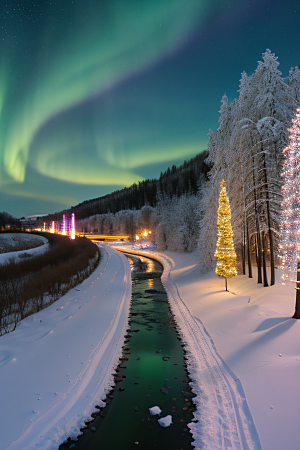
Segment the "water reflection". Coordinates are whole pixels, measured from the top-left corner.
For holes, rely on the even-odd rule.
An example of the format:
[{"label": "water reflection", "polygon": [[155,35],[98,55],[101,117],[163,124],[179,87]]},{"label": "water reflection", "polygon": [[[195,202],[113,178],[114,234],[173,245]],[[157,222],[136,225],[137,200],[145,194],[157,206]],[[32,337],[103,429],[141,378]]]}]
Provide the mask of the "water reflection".
[{"label": "water reflection", "polygon": [[155,266],[154,261],[148,258],[147,258],[140,256],[139,258],[142,263],[147,264],[147,268],[146,271],[147,273],[155,271]]},{"label": "water reflection", "polygon": [[133,258],[128,257],[128,260],[130,264],[130,267],[131,271],[134,271],[134,263],[132,259]]},{"label": "water reflection", "polygon": [[[129,450],[139,447],[144,450],[186,450],[194,448],[192,435],[190,434],[188,425],[193,419],[194,403],[186,367],[182,345],[176,330],[176,324],[169,305],[167,295],[159,278],[143,278],[138,276],[138,257],[130,255],[133,271],[132,293],[129,322],[125,337],[122,356],[114,375],[115,385],[107,395],[105,408],[97,407],[99,412],[93,415],[94,421],[89,423],[77,441],[69,440],[60,446],[60,450],[66,450],[73,447],[78,450],[120,449]],[[148,409],[157,405],[162,410],[161,417],[172,416],[172,425],[168,427],[161,427],[158,422],[159,416],[152,416]],[[144,263],[146,272],[151,267],[155,268],[153,274],[162,273],[163,268],[159,262],[141,257],[141,267]]]},{"label": "water reflection", "polygon": [[133,272],[143,272],[150,273],[155,271],[155,263],[153,260],[141,256],[138,258],[132,255],[126,255],[129,261],[131,270]]},{"label": "water reflection", "polygon": [[151,290],[153,288],[154,284],[154,280],[152,279],[148,279],[148,286]]}]

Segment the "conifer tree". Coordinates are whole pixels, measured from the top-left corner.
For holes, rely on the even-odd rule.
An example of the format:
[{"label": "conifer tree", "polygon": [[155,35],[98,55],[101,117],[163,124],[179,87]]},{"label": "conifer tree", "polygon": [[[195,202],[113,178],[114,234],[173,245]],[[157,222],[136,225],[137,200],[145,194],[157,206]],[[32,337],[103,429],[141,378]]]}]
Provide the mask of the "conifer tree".
[{"label": "conifer tree", "polygon": [[296,301],[295,312],[293,318],[300,319],[300,202],[299,198],[300,182],[300,169],[299,165],[300,159],[300,108],[297,108],[296,117],[292,120],[293,126],[288,130],[290,133],[290,137],[291,142],[283,151],[285,158],[281,175],[284,179],[284,183],[282,189],[283,200],[281,204],[281,219],[280,226],[281,240],[279,244],[279,256],[281,260],[281,268],[283,272],[282,278],[283,282],[289,279],[294,282],[297,274],[296,297]]},{"label": "conifer tree", "polygon": [[237,275],[237,271],[235,263],[236,257],[233,240],[233,234],[231,224],[231,215],[229,201],[226,191],[224,178],[221,183],[221,190],[219,199],[218,218],[217,226],[218,232],[218,237],[216,249],[214,256],[218,258],[216,269],[217,274],[225,278],[225,286],[227,292],[227,278],[232,278]]}]

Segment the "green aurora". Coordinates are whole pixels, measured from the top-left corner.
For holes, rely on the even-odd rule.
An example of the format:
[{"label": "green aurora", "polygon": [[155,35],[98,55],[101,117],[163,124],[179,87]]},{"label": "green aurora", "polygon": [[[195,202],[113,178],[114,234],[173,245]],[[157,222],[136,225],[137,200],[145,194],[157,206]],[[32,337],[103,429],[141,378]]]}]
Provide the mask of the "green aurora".
[{"label": "green aurora", "polygon": [[[174,158],[174,150],[171,146],[160,149],[143,148],[143,136],[118,136],[92,124],[88,128],[83,116],[77,121],[50,129],[54,117],[68,114],[71,108],[79,109],[81,103],[96,95],[101,109],[101,94],[112,89],[123,80],[153,64],[167,52],[174,50],[180,41],[198,22],[202,10],[209,2],[190,1],[186,4],[179,0],[140,1],[114,2],[112,7],[106,2],[93,1],[81,2],[54,2],[51,7],[41,6],[37,9],[32,3],[32,13],[24,17],[24,11],[18,11],[18,2],[7,7],[6,20],[14,21],[14,27],[27,19],[28,23],[23,25],[25,43],[21,43],[21,35],[14,53],[7,45],[6,54],[1,69],[0,103],[1,107],[1,151],[3,158],[1,190],[6,193],[15,192],[15,182],[24,184],[28,165],[41,174],[76,184],[109,185],[129,185],[144,178],[138,172],[138,166],[150,164],[153,159],[166,162]],[[189,153],[184,145],[175,150],[175,158],[194,155],[199,147]],[[135,144],[124,149],[126,138]],[[32,35],[26,42],[29,31]],[[37,24],[31,26],[30,21]],[[27,191],[30,198],[32,193]]]},{"label": "green aurora", "polygon": [[[229,77],[229,68],[223,63],[229,54],[236,59],[237,45],[233,40],[237,32],[237,23],[244,25],[243,41],[249,40],[254,19],[269,3],[253,1],[251,8],[236,0],[180,0],[108,1],[86,0],[22,1],[11,0],[8,4],[1,2],[2,30],[2,53],[0,61],[0,192],[1,198],[0,211],[5,210],[17,216],[55,211],[70,206],[86,199],[100,196],[146,178],[158,177],[161,170],[190,158],[206,148],[209,127],[216,129],[219,103]],[[248,68],[237,62],[231,66],[229,87],[235,95],[241,71]],[[272,42],[259,44],[255,37],[255,56],[251,63],[253,68],[267,46],[276,52]],[[209,75],[209,65],[220,70]],[[296,65],[298,61],[294,59],[288,64]]]}]

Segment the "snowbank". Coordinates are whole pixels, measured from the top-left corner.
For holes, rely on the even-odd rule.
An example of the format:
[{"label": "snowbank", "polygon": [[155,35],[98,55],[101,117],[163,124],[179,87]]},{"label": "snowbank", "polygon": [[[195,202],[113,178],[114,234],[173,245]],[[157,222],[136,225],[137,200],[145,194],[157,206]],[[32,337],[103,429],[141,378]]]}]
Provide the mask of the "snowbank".
[{"label": "snowbank", "polygon": [[[190,352],[188,362],[195,392],[200,395],[195,399],[198,409],[195,415],[199,422],[190,425],[198,447],[202,449],[249,448],[261,448],[267,450],[299,450],[298,429],[298,417],[300,410],[300,395],[297,386],[300,370],[300,320],[290,319],[294,312],[295,300],[295,283],[281,284],[279,269],[276,274],[276,286],[264,288],[256,283],[256,274],[252,280],[245,276],[239,276],[228,281],[229,292],[225,291],[224,279],[217,276],[213,271],[204,275],[200,273],[199,256],[195,253],[183,253],[169,252],[157,253],[147,251],[148,255],[159,259],[165,266],[163,280],[174,313]],[[221,385],[216,385],[215,369],[220,377]],[[229,386],[229,397],[223,387]]]},{"label": "snowbank", "polygon": [[[290,319],[294,311],[295,297],[295,283],[288,283],[283,286],[280,281],[280,272],[276,273],[277,282],[274,286],[266,288],[256,283],[256,278],[250,279],[246,276],[239,276],[228,281],[229,292],[224,292],[224,279],[217,276],[214,272],[204,275],[200,274],[197,254],[166,253],[172,264],[171,278],[177,285],[179,294],[192,315],[199,324],[203,323],[222,359],[231,370],[236,383],[240,379],[258,433],[263,450],[299,450],[298,419],[300,411],[300,394],[297,388],[300,371],[300,320]],[[200,385],[200,391],[204,387]]]},{"label": "snowbank", "polygon": [[0,338],[0,387],[1,429],[0,450],[56,449],[68,436],[76,437],[84,423],[95,410],[95,405],[102,405],[107,392],[113,383],[112,374],[120,356],[127,326],[131,293],[131,281],[130,266],[125,256],[104,245],[101,249],[102,258],[99,266],[88,279],[46,309],[23,320],[15,331]]},{"label": "snowbank", "polygon": [[[49,249],[49,245],[48,241],[45,237],[37,235],[20,233],[4,233],[0,235],[0,265],[7,262],[12,259],[16,260],[20,260],[20,258],[24,258],[43,253]],[[16,250],[17,248],[22,249],[20,250]]]}]

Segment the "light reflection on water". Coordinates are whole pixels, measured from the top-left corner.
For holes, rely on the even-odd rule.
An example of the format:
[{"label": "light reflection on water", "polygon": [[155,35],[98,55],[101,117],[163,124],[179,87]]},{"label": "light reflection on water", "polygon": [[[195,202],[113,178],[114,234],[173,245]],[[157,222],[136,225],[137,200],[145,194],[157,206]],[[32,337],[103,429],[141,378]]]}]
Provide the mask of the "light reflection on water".
[{"label": "light reflection on water", "polygon": [[134,269],[134,264],[133,260],[129,257],[128,256],[128,260],[130,264],[130,268],[132,272]]},{"label": "light reflection on water", "polygon": [[151,290],[153,288],[154,284],[154,280],[153,279],[149,279],[148,282],[148,286]]},{"label": "light reflection on water", "polygon": [[140,259],[142,262],[147,264],[147,268],[146,272],[154,272],[155,270],[155,266],[154,261],[148,258],[147,258],[140,256]]},{"label": "light reflection on water", "polygon": [[142,271],[147,273],[154,272],[155,270],[155,262],[151,259],[140,256],[137,258],[131,255],[127,255],[128,260],[130,264],[131,271],[134,272],[140,272],[141,270],[141,265],[145,265],[145,269],[144,266]]}]

